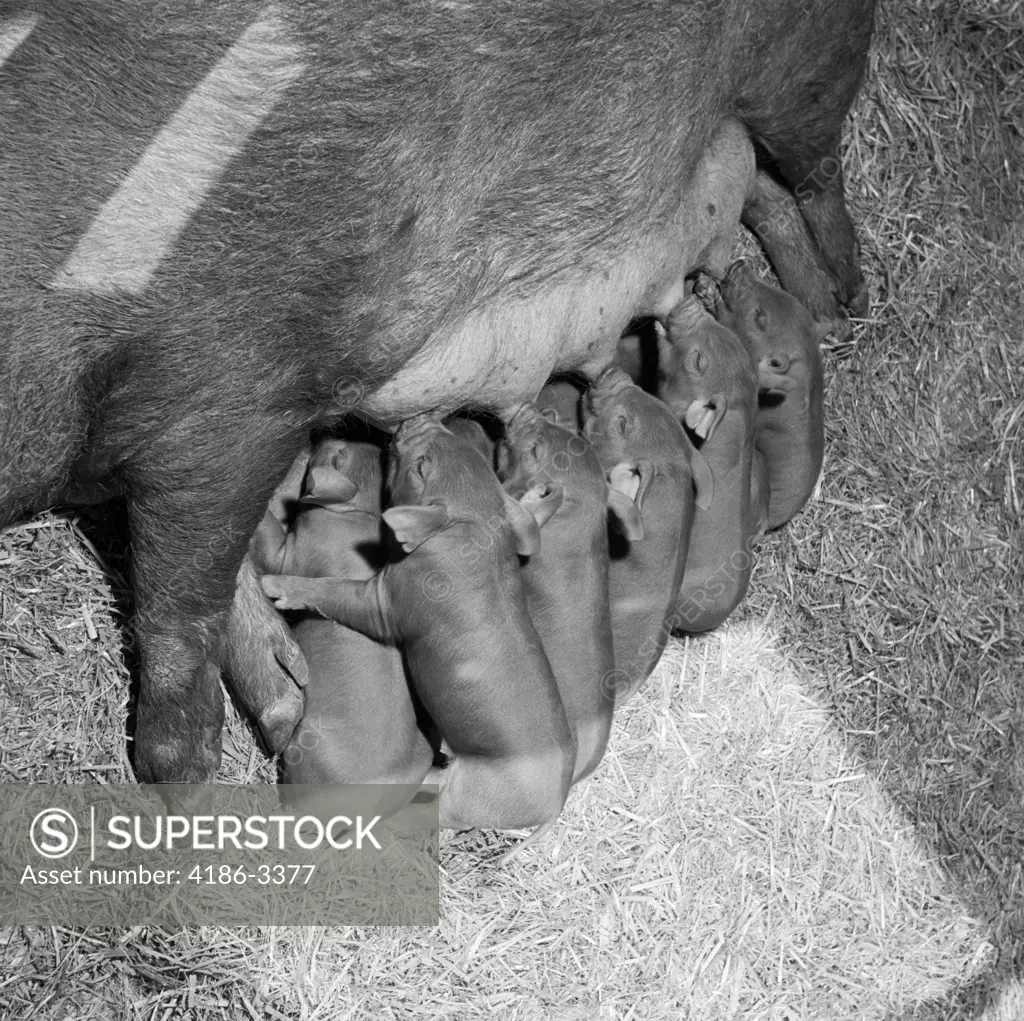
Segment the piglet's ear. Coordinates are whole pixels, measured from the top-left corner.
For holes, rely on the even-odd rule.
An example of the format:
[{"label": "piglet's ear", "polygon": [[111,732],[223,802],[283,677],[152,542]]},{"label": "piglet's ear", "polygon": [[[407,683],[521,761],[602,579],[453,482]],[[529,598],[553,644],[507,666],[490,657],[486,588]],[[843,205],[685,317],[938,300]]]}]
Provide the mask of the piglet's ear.
[{"label": "piglet's ear", "polygon": [[505,502],[506,514],[515,538],[516,552],[521,556],[532,556],[540,550],[540,532],[538,524],[531,514],[512,498],[506,496]]},{"label": "piglet's ear", "polygon": [[410,553],[423,543],[447,526],[449,519],[447,506],[443,502],[425,505],[408,505],[391,507],[383,511],[382,516],[405,552]]},{"label": "piglet's ear", "polygon": [[635,501],[639,492],[641,483],[638,464],[634,462],[618,462],[608,473],[607,478],[610,489],[624,495],[631,501]]},{"label": "piglet's ear", "polygon": [[531,556],[540,550],[540,532],[538,523],[530,512],[517,501],[507,494],[503,494],[503,501],[507,519],[512,529],[515,540],[517,554],[524,556]]},{"label": "piglet's ear", "polygon": [[611,523],[616,530],[631,542],[639,541],[644,538],[644,529],[641,513],[635,502],[619,491],[614,489],[609,489],[608,498],[608,507],[611,513]]},{"label": "piglet's ear", "polygon": [[562,487],[542,484],[529,489],[518,501],[506,494],[504,498],[507,514],[515,535],[517,552],[523,556],[534,555],[540,548],[540,529],[554,514],[563,502],[564,492]]},{"label": "piglet's ear", "polygon": [[714,496],[714,480],[713,473],[709,464],[701,452],[693,448],[690,452],[690,458],[691,472],[695,488],[695,504],[702,510],[706,510],[711,506]]},{"label": "piglet's ear", "polygon": [[650,477],[645,478],[645,468],[651,468],[646,462],[620,462],[614,466],[608,474],[608,505],[612,526],[631,542],[643,540],[644,528],[639,504],[650,482]]},{"label": "piglet's ear", "polygon": [[716,394],[706,399],[699,399],[692,402],[686,410],[684,417],[685,425],[699,437],[705,440],[709,440],[725,416],[728,409],[728,401],[724,394]]},{"label": "piglet's ear", "polygon": [[302,505],[314,504],[329,509],[338,509],[339,505],[347,505],[355,496],[359,488],[346,476],[334,469],[324,466],[318,466],[310,470],[305,489],[299,501]]},{"label": "piglet's ear", "polygon": [[529,490],[520,498],[519,503],[521,507],[529,512],[539,527],[543,527],[562,505],[564,498],[564,491],[562,486],[549,484],[538,484]]}]

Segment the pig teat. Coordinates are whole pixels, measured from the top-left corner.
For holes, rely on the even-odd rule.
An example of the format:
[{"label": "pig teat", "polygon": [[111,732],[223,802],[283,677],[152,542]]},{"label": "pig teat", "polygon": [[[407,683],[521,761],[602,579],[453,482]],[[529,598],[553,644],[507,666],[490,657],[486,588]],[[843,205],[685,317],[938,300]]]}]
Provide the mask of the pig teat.
[{"label": "pig teat", "polygon": [[402,453],[419,442],[428,441],[439,431],[447,431],[438,414],[432,413],[413,417],[403,421],[395,431],[393,435],[393,444],[396,450]]}]

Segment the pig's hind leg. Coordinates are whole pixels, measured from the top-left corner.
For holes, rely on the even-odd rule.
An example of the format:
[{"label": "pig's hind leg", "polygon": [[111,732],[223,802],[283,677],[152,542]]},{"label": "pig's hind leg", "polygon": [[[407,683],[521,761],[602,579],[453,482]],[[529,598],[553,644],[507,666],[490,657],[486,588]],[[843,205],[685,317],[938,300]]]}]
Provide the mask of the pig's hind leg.
[{"label": "pig's hind leg", "polygon": [[853,315],[862,317],[868,314],[868,291],[860,269],[860,246],[846,204],[843,172],[838,152],[838,136],[833,145],[809,157],[783,157],[778,160],[779,171],[796,196],[800,211],[835,282],[834,288],[837,301],[848,308]]},{"label": "pig's hind leg", "polygon": [[782,288],[802,302],[819,321],[835,320],[837,332],[848,333],[850,327],[845,315],[837,319],[837,307],[833,292],[833,279],[825,265],[792,194],[772,179],[764,170],[757,172],[754,188],[743,209],[742,222],[759,240]]},{"label": "pig's hind leg", "polygon": [[858,317],[867,313],[868,296],[860,265],[860,252],[856,234],[846,206],[844,180],[839,150],[842,126],[862,80],[872,29],[874,0],[855,0],[843,5],[830,5],[834,10],[826,20],[809,15],[801,22],[801,45],[792,39],[769,60],[752,60],[740,105],[741,117],[762,149],[762,161],[770,165],[795,196],[800,213],[833,280],[834,299]]},{"label": "pig's hind leg", "polygon": [[244,558],[237,577],[235,593],[227,619],[221,660],[236,699],[257,725],[269,751],[275,754],[284,749],[303,714],[303,697],[300,689],[309,678],[304,658],[286,622],[267,600],[260,586],[260,579],[250,553]]},{"label": "pig's hind leg", "polygon": [[205,418],[193,428],[180,424],[124,468],[134,560],[135,620],[141,670],[136,720],[134,766],[141,782],[207,782],[219,768],[223,714],[220,664],[225,661],[225,626],[238,572],[250,537],[271,496],[275,479],[283,477],[303,440],[278,424],[229,421],[214,423]]},{"label": "pig's hind leg", "polygon": [[289,504],[300,497],[302,480],[309,458],[308,446],[293,463],[285,479],[278,487],[253,537],[237,576],[235,593],[227,619],[222,655],[222,664],[237,702],[256,723],[269,751],[276,754],[284,749],[302,716],[304,705],[300,689],[308,682],[308,669],[303,655],[287,624],[263,593],[259,578],[265,573],[282,570],[285,565],[285,543]]}]

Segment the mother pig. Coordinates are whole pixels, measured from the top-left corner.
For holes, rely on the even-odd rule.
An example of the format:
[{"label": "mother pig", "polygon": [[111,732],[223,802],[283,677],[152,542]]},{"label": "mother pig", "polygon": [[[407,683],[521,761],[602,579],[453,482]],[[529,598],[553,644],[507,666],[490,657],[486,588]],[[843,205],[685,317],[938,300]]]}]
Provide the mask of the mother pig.
[{"label": "mother pig", "polygon": [[[601,369],[631,318],[665,315],[698,267],[720,274],[743,201],[753,187],[754,155],[800,199],[808,243],[831,273],[828,306],[855,300],[861,278],[835,154],[841,122],[861,82],[874,0],[742,0],[577,2],[338,0],[215,0],[199,5],[186,0],[0,0],[0,526],[68,497],[124,494],[129,510],[141,671],[134,763],[140,780],[207,780],[218,768],[223,707],[218,678],[224,617],[246,542],[312,426],[358,407],[391,425],[418,413],[470,404],[499,409],[535,395],[551,371]],[[791,257],[785,245],[773,254],[770,223],[760,234],[775,261]]]}]

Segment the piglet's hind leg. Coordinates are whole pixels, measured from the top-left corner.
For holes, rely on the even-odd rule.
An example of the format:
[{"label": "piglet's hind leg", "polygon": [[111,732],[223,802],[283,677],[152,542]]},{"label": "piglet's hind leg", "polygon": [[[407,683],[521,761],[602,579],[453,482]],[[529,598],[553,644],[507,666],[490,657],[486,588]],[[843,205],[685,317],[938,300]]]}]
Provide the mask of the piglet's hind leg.
[{"label": "piglet's hind leg", "polygon": [[554,750],[548,754],[501,759],[491,759],[475,755],[456,757],[446,770],[428,773],[427,781],[441,784],[439,810],[441,828],[519,829],[553,822],[561,812],[571,780],[571,763],[563,753]]}]

